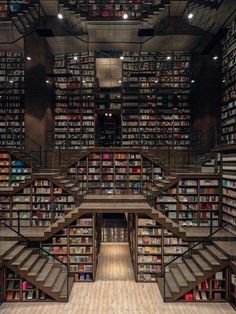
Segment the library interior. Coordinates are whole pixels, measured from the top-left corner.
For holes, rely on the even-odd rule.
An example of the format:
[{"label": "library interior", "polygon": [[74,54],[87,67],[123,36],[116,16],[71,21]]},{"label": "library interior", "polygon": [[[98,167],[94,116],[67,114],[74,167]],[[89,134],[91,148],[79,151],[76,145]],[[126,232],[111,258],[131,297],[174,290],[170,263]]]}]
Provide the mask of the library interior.
[{"label": "library interior", "polygon": [[0,0],[0,313],[11,314],[47,313],[92,314],[197,314],[231,314],[236,312],[236,0]]}]

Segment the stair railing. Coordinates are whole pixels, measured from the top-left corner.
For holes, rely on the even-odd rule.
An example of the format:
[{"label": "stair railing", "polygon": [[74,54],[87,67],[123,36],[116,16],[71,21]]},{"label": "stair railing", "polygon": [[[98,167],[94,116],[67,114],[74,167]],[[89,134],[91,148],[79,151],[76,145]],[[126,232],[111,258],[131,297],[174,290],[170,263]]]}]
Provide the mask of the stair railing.
[{"label": "stair railing", "polygon": [[0,225],[7,228],[8,229],[12,232],[17,234],[17,238],[21,240],[24,244],[25,243],[28,248],[33,249],[33,250],[38,252],[38,253],[41,257],[45,258],[45,255],[49,260],[49,261],[56,265],[61,265],[62,269],[66,272],[67,288],[66,290],[67,302],[69,301],[69,279],[70,275],[69,268],[69,264],[67,260],[67,263],[66,263],[62,261],[58,258],[40,246],[39,242],[38,242],[31,240],[21,233],[19,230],[15,229],[7,224],[3,221],[0,220]]},{"label": "stair railing", "polygon": [[196,243],[180,255],[171,260],[170,262],[166,263],[162,269],[162,271],[161,276],[162,276],[164,281],[163,292],[163,298],[165,302],[166,300],[166,273],[170,272],[169,271],[169,268],[175,263],[177,263],[182,261],[187,257],[191,257],[194,250],[195,249],[199,247],[203,247],[204,248],[207,243],[213,243],[213,236],[217,234],[219,232],[226,229],[224,228],[230,224],[226,223],[223,223],[222,226],[219,227],[215,230],[211,232],[208,236],[201,240]]}]

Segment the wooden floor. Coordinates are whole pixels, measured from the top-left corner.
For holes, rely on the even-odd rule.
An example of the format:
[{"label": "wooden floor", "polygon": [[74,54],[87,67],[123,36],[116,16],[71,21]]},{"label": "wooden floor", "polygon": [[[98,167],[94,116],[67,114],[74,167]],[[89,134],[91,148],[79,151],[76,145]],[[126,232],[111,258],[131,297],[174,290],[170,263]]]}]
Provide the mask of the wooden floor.
[{"label": "wooden floor", "polygon": [[208,304],[200,303],[196,304],[176,303],[164,304],[162,300],[156,284],[135,283],[132,268],[129,252],[128,245],[124,244],[103,244],[100,251],[97,278],[96,283],[78,283],[74,285],[69,304],[59,303],[4,303],[0,309],[0,313],[7,314],[212,314],[235,313],[231,306],[225,303],[206,303]]}]

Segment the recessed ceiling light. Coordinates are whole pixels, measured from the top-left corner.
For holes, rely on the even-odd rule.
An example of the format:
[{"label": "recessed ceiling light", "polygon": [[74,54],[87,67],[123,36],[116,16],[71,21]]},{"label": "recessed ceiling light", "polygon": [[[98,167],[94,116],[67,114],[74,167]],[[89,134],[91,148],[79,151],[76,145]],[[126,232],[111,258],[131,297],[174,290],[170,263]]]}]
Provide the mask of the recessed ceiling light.
[{"label": "recessed ceiling light", "polygon": [[120,59],[123,60],[124,58],[124,56],[120,56]]},{"label": "recessed ceiling light", "polygon": [[167,60],[171,60],[171,56],[167,56],[166,60],[167,58]]},{"label": "recessed ceiling light", "polygon": [[78,60],[78,57],[76,56],[74,56],[74,60]]},{"label": "recessed ceiling light", "polygon": [[195,80],[191,80],[191,83],[195,83]]},{"label": "recessed ceiling light", "polygon": [[123,19],[128,19],[128,14],[126,13],[124,14],[123,15]]},{"label": "recessed ceiling light", "polygon": [[30,58],[32,57],[28,56],[25,58],[30,61],[32,59]]},{"label": "recessed ceiling light", "polygon": [[59,19],[63,19],[63,15],[60,13],[59,12],[57,16],[58,18]]},{"label": "recessed ceiling light", "polygon": [[218,56],[214,56],[213,59],[213,60],[217,60],[218,58]]},{"label": "recessed ceiling light", "polygon": [[188,19],[192,19],[194,17],[193,13],[189,13],[188,15]]}]

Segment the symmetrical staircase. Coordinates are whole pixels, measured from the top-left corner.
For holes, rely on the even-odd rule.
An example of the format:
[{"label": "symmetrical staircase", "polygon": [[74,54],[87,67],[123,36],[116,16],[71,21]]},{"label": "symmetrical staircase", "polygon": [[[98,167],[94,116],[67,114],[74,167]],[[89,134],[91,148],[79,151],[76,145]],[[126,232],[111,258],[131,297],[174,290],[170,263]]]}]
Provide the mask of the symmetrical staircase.
[{"label": "symmetrical staircase", "polygon": [[164,301],[169,302],[173,302],[179,299],[192,290],[196,288],[197,285],[203,282],[213,276],[216,272],[220,271],[228,265],[228,259],[227,255],[218,248],[214,243],[207,244],[201,249],[196,248],[190,251],[190,253],[186,254],[180,259],[180,258],[173,262],[169,264],[165,273],[164,279],[162,278],[158,279],[158,284],[163,297]]},{"label": "symmetrical staircase", "polygon": [[25,244],[17,243],[7,251],[2,258],[3,260],[3,266],[4,266],[19,275],[19,276],[38,288],[39,289],[56,301],[67,302],[69,297],[73,282],[73,278],[70,278],[67,270],[67,266],[54,259],[53,257],[49,257],[45,254],[40,253],[38,249],[28,248]]}]

